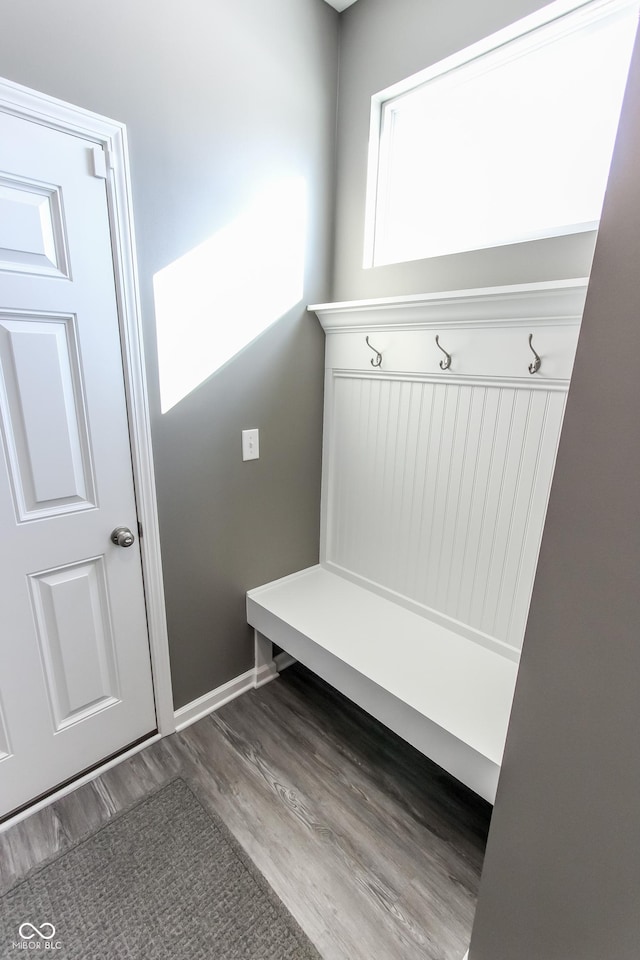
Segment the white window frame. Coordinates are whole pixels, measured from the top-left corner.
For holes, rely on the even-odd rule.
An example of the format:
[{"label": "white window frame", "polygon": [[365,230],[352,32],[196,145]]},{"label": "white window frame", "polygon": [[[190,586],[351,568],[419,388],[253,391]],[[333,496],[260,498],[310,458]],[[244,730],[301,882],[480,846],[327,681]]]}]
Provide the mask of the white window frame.
[{"label": "white window frame", "polygon": [[[384,229],[384,187],[389,158],[389,139],[386,135],[393,120],[393,104],[403,97],[433,80],[460,68],[483,70],[482,59],[488,54],[496,55],[500,48],[504,61],[523,56],[541,45],[546,45],[562,36],[594,23],[617,11],[637,5],[637,0],[556,0],[529,16],[519,20],[503,29],[372,96],[371,103],[364,232],[364,268],[386,265],[392,261],[376,260],[376,237],[380,237]],[[523,235],[517,239],[505,240],[505,244],[589,231],[597,229],[599,220],[575,224],[568,224],[529,236]],[[494,247],[496,243],[487,243],[486,247]],[[483,249],[479,245],[472,249]],[[459,250],[448,253],[466,252]],[[449,255],[444,249],[442,255]]]}]

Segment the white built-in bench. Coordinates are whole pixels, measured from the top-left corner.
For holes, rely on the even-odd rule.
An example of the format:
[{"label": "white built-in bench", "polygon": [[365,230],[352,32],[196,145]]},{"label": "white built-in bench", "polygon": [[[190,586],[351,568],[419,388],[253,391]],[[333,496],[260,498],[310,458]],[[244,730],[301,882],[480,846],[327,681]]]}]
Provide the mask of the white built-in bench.
[{"label": "white built-in bench", "polygon": [[490,802],[494,801],[555,458],[587,284],[579,280],[314,307],[327,334],[320,564],[247,592],[247,617],[256,632],[257,660],[268,675],[273,641]]},{"label": "white built-in bench", "polygon": [[515,662],[396,604],[318,565],[248,592],[247,619],[259,634],[277,644],[486,799],[494,799],[517,671]]}]

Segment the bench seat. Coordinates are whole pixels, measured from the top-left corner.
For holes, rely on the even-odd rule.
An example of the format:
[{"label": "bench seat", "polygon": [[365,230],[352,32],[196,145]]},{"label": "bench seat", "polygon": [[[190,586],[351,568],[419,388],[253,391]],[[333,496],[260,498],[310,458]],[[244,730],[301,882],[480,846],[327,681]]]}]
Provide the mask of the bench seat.
[{"label": "bench seat", "polygon": [[281,647],[488,801],[494,801],[518,667],[514,661],[361,586],[318,564],[247,592],[247,618],[259,635]]}]

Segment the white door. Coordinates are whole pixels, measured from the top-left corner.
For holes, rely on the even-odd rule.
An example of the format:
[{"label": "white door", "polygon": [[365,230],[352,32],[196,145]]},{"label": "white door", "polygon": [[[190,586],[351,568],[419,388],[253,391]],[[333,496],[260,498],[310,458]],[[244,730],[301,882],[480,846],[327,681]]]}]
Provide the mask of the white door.
[{"label": "white door", "polygon": [[[105,180],[94,174],[94,147],[88,140],[0,112],[0,479],[0,818],[155,730],[156,725],[132,472]],[[111,531],[125,525],[136,535],[130,547],[113,544]]]}]

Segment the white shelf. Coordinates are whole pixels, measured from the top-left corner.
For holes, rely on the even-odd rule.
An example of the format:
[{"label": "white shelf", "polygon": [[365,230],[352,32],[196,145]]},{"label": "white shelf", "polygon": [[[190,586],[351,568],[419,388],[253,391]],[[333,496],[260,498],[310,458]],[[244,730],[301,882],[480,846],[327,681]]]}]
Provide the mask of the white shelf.
[{"label": "white shelf", "polygon": [[322,676],[487,799],[493,801],[504,745],[517,671],[515,662],[341,577],[319,565],[247,592],[248,623]]},{"label": "white shelf", "polygon": [[476,327],[485,323],[529,324],[534,317],[538,323],[565,321],[580,323],[585,301],[588,278],[577,278],[567,280],[551,281],[364,300],[336,302],[310,305],[308,310],[316,313],[326,332],[379,328],[428,329],[434,325],[441,327],[451,324],[458,326],[468,323]]}]

